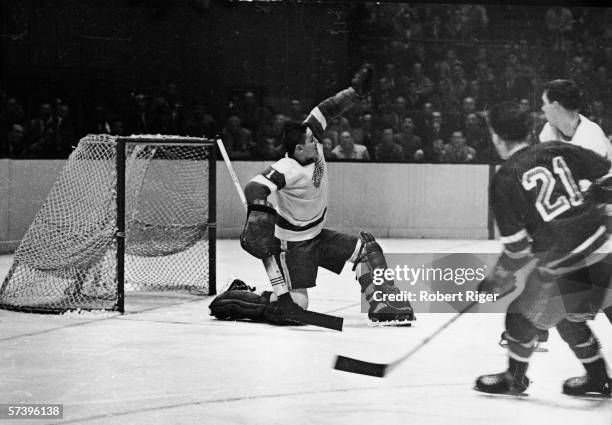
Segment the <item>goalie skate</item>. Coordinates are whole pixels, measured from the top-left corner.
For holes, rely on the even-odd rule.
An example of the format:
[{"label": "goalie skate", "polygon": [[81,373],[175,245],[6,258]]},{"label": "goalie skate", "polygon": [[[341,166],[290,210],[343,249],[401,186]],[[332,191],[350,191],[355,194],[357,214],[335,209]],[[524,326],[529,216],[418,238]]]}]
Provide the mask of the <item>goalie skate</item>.
[{"label": "goalie skate", "polygon": [[[401,302],[375,301],[372,297],[369,301],[370,305],[368,312],[368,317],[370,320],[372,326],[411,326],[411,322],[415,320],[413,310],[411,306]],[[399,293],[399,289],[397,287],[385,284],[380,286],[383,293]]]}]

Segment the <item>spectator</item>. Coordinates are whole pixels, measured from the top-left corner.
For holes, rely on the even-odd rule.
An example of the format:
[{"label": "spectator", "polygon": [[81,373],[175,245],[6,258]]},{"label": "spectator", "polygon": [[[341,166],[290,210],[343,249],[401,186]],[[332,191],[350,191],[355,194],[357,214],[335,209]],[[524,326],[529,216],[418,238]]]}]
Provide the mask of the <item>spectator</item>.
[{"label": "spectator", "polygon": [[332,154],[338,159],[367,160],[371,159],[370,158],[367,148],[363,145],[355,144],[352,136],[350,131],[341,131],[339,138],[339,145],[332,150]]},{"label": "spectator", "polygon": [[573,17],[572,13],[568,8],[562,7],[551,7],[546,11],[545,18],[546,29],[549,33],[549,42],[551,43],[552,47],[561,50],[565,50],[565,41],[568,34],[572,32],[573,28]]},{"label": "spectator", "polygon": [[350,125],[347,119],[342,116],[338,116],[330,120],[326,129],[325,134],[337,142],[334,146],[335,146],[339,143],[340,135],[343,131],[351,131]]},{"label": "spectator", "polygon": [[431,102],[435,109],[442,112],[445,116],[447,125],[453,128],[458,128],[459,126],[461,112],[461,107],[457,98],[450,92],[450,82],[446,79],[443,78],[438,81],[435,94],[431,98]]},{"label": "spectator", "polygon": [[110,134],[114,135],[115,136],[125,136],[126,134],[124,121],[119,118],[116,118],[111,120],[110,127]]},{"label": "spectator", "polygon": [[43,133],[46,126],[50,125],[52,120],[51,113],[51,103],[45,102],[39,105],[38,115],[31,119],[29,125],[27,133],[27,138],[30,144],[31,143],[42,138]]},{"label": "spectator", "polygon": [[267,160],[276,160],[281,158],[284,154],[284,146],[276,139],[272,137],[264,137],[262,145],[259,150],[259,155],[260,159]]},{"label": "spectator", "polygon": [[406,107],[406,99],[402,96],[398,96],[394,99],[393,106],[393,110],[381,117],[381,125],[384,127],[389,127],[393,128],[393,131],[396,132],[400,130],[401,124],[404,117],[408,116],[408,111]]},{"label": "spectator", "polygon": [[127,129],[129,133],[138,135],[139,134],[150,134],[150,119],[147,104],[147,97],[143,94],[139,93],[132,96],[133,105],[127,115]]},{"label": "spectator", "polygon": [[[243,96],[241,101],[238,106],[237,113],[244,127],[250,130],[253,134],[258,136],[263,135],[265,125],[273,116],[272,112],[267,108],[260,105],[255,95],[252,91],[246,91]],[[296,110],[291,112],[299,117],[301,105],[298,100],[295,106]],[[291,103],[293,108],[293,102],[295,99]]]},{"label": "spectator", "polygon": [[24,109],[21,103],[14,97],[7,97],[6,102],[5,111],[5,115],[6,119],[5,121],[8,125],[15,124],[25,125],[25,114]]},{"label": "spectator", "polygon": [[26,148],[19,155],[20,158],[33,158],[52,159],[64,157],[65,153],[60,145],[57,144],[57,138],[55,132],[55,128],[52,126],[47,126],[44,131],[42,137]]},{"label": "spectator", "polygon": [[91,117],[88,121],[85,126],[85,132],[88,134],[110,134],[111,130],[106,111],[103,105],[98,104],[94,106]]},{"label": "spectator", "polygon": [[443,24],[442,17],[436,14],[431,17],[429,24],[425,26],[424,33],[426,38],[434,40],[440,40],[444,39],[449,38],[448,30]]},{"label": "spectator", "polygon": [[286,115],[291,120],[302,122],[306,119],[306,114],[300,100],[295,98],[291,100],[289,110]]},{"label": "spectator", "polygon": [[466,92],[468,96],[474,99],[475,106],[476,110],[481,111],[485,110],[490,103],[490,99],[483,95],[480,88],[480,84],[478,80],[471,80],[469,83],[468,88]]},{"label": "spectator", "polygon": [[6,141],[7,139],[8,153],[9,157],[16,157],[26,148],[25,143],[25,130],[23,126],[14,122],[7,133]]},{"label": "spectator", "polygon": [[[360,144],[366,146],[367,150],[372,150],[374,148],[377,138],[376,133],[374,129],[374,121],[372,113],[368,112],[362,114],[359,120],[359,125],[352,132],[353,137],[356,144]],[[334,143],[333,146],[335,147],[338,143]]]},{"label": "spectator", "polygon": [[422,139],[414,133],[415,127],[413,118],[409,117],[405,117],[402,122],[402,127],[400,132],[395,135],[395,142],[403,148],[406,161],[419,161],[423,160],[424,155]]},{"label": "spectator", "polygon": [[466,144],[466,139],[464,136],[462,131],[454,131],[451,137],[450,143],[445,146],[443,155],[441,157],[442,162],[451,163],[463,163],[474,162],[476,158],[476,150]]},{"label": "spectator", "polygon": [[385,80],[386,86],[389,91],[393,93],[398,89],[399,85],[399,81],[395,65],[392,63],[386,63],[383,76]]},{"label": "spectator", "polygon": [[464,126],[464,135],[468,146],[473,148],[477,153],[479,162],[487,163],[489,159],[489,153],[490,137],[488,128],[486,124],[475,112],[466,114]]},{"label": "spectator", "polygon": [[333,152],[333,142],[331,138],[327,137],[323,137],[323,139],[321,143],[322,144],[324,156],[325,160],[333,160],[337,159],[335,154]]},{"label": "spectator", "polygon": [[439,139],[443,140],[447,140],[450,136],[451,130],[448,125],[444,122],[442,113],[438,111],[434,111],[432,114],[431,121],[428,126],[424,128],[423,138],[426,151],[431,151],[433,142]]},{"label": "spectator", "polygon": [[200,102],[196,102],[185,121],[183,132],[186,136],[200,137],[204,136],[209,137],[215,137],[217,133],[217,125],[213,116],[207,113],[204,103]]},{"label": "spectator", "polygon": [[468,96],[463,99],[462,104],[462,109],[461,111],[463,122],[465,122],[465,118],[470,114],[475,113],[478,117],[476,106],[476,102],[474,98],[470,96]]},{"label": "spectator", "polygon": [[70,107],[64,103],[59,103],[57,110],[57,114],[53,119],[51,125],[54,131],[54,136],[56,140],[56,145],[60,151],[67,157],[72,151],[73,147],[76,143],[76,127],[74,122],[70,113]]},{"label": "spectator", "polygon": [[222,130],[222,138],[229,155],[233,159],[246,159],[252,156],[252,150],[254,149],[254,145],[251,131],[241,126],[240,118],[236,115],[232,115],[227,119],[226,124]]},{"label": "spectator", "polygon": [[408,115],[415,116],[421,108],[423,103],[422,97],[419,92],[417,83],[413,80],[408,80],[407,85],[406,83],[407,89],[405,98],[406,104],[406,108]]},{"label": "spectator", "polygon": [[507,65],[504,69],[500,79],[498,80],[497,87],[498,99],[505,101],[516,101],[520,98],[522,93],[519,93],[519,87],[516,83],[516,77],[517,79],[516,70],[512,67]]},{"label": "spectator", "polygon": [[434,163],[443,163],[443,158],[446,153],[446,146],[442,139],[435,139],[432,143],[430,148],[426,152],[426,158],[429,162]]},{"label": "spectator", "polygon": [[519,100],[519,108],[521,111],[522,112],[530,112],[531,110],[531,104],[529,100],[525,98],[523,98]]},{"label": "spectator", "polygon": [[382,128],[381,138],[378,144],[376,145],[374,153],[374,160],[382,162],[400,162],[405,160],[405,156],[403,148],[395,142],[395,136],[393,128],[390,126]]},{"label": "spectator", "polygon": [[421,63],[415,63],[412,69],[412,73],[410,79],[416,82],[417,86],[417,92],[423,99],[427,99],[434,91],[434,85],[428,77],[424,75],[422,65]]},{"label": "spectator", "polygon": [[468,87],[468,82],[464,75],[464,71],[462,65],[456,62],[452,66],[452,70],[451,77],[449,81],[450,85],[450,92],[452,97],[458,99],[462,99],[465,97]]}]

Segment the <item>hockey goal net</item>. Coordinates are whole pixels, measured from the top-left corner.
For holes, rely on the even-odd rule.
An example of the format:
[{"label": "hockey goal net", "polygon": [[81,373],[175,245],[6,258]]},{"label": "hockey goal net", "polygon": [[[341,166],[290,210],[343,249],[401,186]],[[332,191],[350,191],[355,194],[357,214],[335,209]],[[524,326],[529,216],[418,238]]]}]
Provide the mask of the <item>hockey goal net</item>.
[{"label": "hockey goal net", "polygon": [[0,308],[34,312],[55,313],[71,310],[124,310],[124,291],[186,290],[202,294],[215,293],[215,143],[204,139],[169,136],[142,136],[116,137],[105,135],[88,135],[79,142],[15,253],[14,262],[0,288]]}]

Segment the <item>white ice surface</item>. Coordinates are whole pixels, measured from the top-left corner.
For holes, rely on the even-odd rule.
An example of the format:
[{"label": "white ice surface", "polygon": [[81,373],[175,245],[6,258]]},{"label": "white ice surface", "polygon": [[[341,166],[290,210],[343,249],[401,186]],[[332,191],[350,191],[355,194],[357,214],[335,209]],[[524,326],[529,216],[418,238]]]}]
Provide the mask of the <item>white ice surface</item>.
[{"label": "white ice surface", "polygon": [[[0,420],[0,424],[239,424],[286,425],[309,424],[403,424],[420,425],[503,424],[612,425],[612,399],[573,398],[560,394],[562,380],[583,373],[582,367],[555,331],[551,332],[547,353],[534,353],[528,375],[533,382],[526,397],[489,396],[472,390],[474,380],[479,374],[501,372],[506,366],[506,352],[496,344],[503,326],[503,314],[465,314],[384,379],[351,374],[331,369],[337,354],[383,363],[396,359],[440,328],[454,314],[421,314],[412,328],[371,328],[359,305],[359,291],[349,266],[339,277],[321,269],[317,287],[311,291],[311,309],[344,316],[346,329],[341,333],[310,327],[274,327],[262,324],[217,321],[208,315],[209,296],[203,299],[128,296],[128,314],[38,315],[0,310],[0,403],[64,403],[64,419],[57,421]],[[220,284],[234,275],[265,290],[266,275],[260,263],[242,252],[236,240],[218,241],[218,272]],[[381,240],[386,252],[497,252],[496,242],[448,240],[403,240]],[[602,343],[604,355],[612,360],[612,327],[601,314],[592,325]],[[0,256],[0,276],[5,274],[12,259]]]}]

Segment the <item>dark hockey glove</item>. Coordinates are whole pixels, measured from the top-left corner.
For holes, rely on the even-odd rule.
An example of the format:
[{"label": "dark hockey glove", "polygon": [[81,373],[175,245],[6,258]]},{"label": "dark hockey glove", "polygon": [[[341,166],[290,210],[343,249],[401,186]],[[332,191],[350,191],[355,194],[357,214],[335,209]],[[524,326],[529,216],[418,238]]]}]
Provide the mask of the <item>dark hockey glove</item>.
[{"label": "dark hockey glove", "polygon": [[507,271],[501,267],[497,266],[492,274],[486,277],[479,283],[478,290],[480,292],[499,295],[499,298],[511,293],[516,289],[516,277],[514,272]]},{"label": "dark hockey glove", "polygon": [[351,86],[360,97],[364,97],[370,94],[372,89],[373,79],[373,65],[366,63],[361,66],[361,67],[354,76],[351,81]]},{"label": "dark hockey glove", "polygon": [[257,258],[263,259],[275,254],[280,250],[280,242],[274,235],[274,230],[276,218],[276,212],[273,206],[264,200],[248,205],[247,219],[242,233],[240,239],[242,248]]}]

